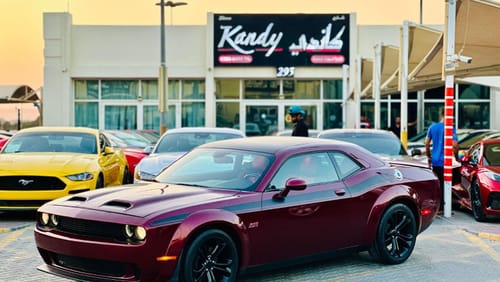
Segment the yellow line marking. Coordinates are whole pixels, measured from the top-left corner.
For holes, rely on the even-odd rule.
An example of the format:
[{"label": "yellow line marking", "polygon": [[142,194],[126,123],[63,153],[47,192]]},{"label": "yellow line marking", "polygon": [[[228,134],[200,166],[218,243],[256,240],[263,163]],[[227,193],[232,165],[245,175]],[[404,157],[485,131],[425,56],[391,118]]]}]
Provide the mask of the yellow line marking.
[{"label": "yellow line marking", "polygon": [[27,230],[29,229],[27,228],[22,228],[24,229],[19,229],[10,233],[9,235],[2,240],[0,242],[0,249],[1,249],[5,248],[8,244],[14,241]]},{"label": "yellow line marking", "polygon": [[464,236],[470,241],[480,248],[480,249],[491,257],[496,261],[500,263],[500,254],[481,240],[478,236],[473,235],[467,232],[463,231]]}]

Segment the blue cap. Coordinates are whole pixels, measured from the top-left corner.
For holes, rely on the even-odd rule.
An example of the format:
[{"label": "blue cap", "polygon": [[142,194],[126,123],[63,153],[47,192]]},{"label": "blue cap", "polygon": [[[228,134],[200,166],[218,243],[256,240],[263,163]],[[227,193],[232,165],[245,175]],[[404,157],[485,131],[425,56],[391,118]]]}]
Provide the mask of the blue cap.
[{"label": "blue cap", "polygon": [[301,107],[297,105],[294,105],[289,108],[289,113],[290,115],[301,114],[303,116],[305,116],[305,112]]}]

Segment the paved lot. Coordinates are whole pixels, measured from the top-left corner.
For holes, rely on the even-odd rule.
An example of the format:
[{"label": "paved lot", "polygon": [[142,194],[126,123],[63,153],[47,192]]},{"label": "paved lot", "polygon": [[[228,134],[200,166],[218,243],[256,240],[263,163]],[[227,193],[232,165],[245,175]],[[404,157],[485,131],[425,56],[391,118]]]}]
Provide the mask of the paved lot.
[{"label": "paved lot", "polygon": [[[451,218],[438,217],[428,230],[419,236],[414,252],[408,261],[400,265],[388,266],[379,264],[371,260],[367,253],[354,254],[326,261],[310,263],[263,273],[255,273],[250,276],[242,277],[240,281],[248,282],[255,281],[396,281],[500,281],[500,221],[488,223],[476,223],[470,214],[462,212],[455,212]],[[1,281],[70,281],[50,275],[37,271],[36,267],[42,263],[33,241],[33,215],[28,213],[22,215],[0,214],[0,265]]]}]

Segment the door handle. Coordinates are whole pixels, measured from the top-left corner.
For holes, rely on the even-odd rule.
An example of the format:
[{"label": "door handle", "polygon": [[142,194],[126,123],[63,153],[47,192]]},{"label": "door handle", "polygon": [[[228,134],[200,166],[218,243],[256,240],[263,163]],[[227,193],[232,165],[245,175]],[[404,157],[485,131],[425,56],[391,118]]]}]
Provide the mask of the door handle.
[{"label": "door handle", "polygon": [[341,196],[345,195],[346,192],[345,189],[337,189],[336,191],[335,189],[335,194],[339,196]]}]

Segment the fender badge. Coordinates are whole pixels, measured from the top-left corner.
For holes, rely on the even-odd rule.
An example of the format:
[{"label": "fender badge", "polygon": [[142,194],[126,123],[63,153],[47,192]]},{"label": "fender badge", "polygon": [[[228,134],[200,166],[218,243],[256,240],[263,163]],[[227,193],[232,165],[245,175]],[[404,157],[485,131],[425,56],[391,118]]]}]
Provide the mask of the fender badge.
[{"label": "fender badge", "polygon": [[401,180],[403,179],[403,175],[401,171],[397,169],[395,169],[394,172],[394,176],[397,180]]}]

